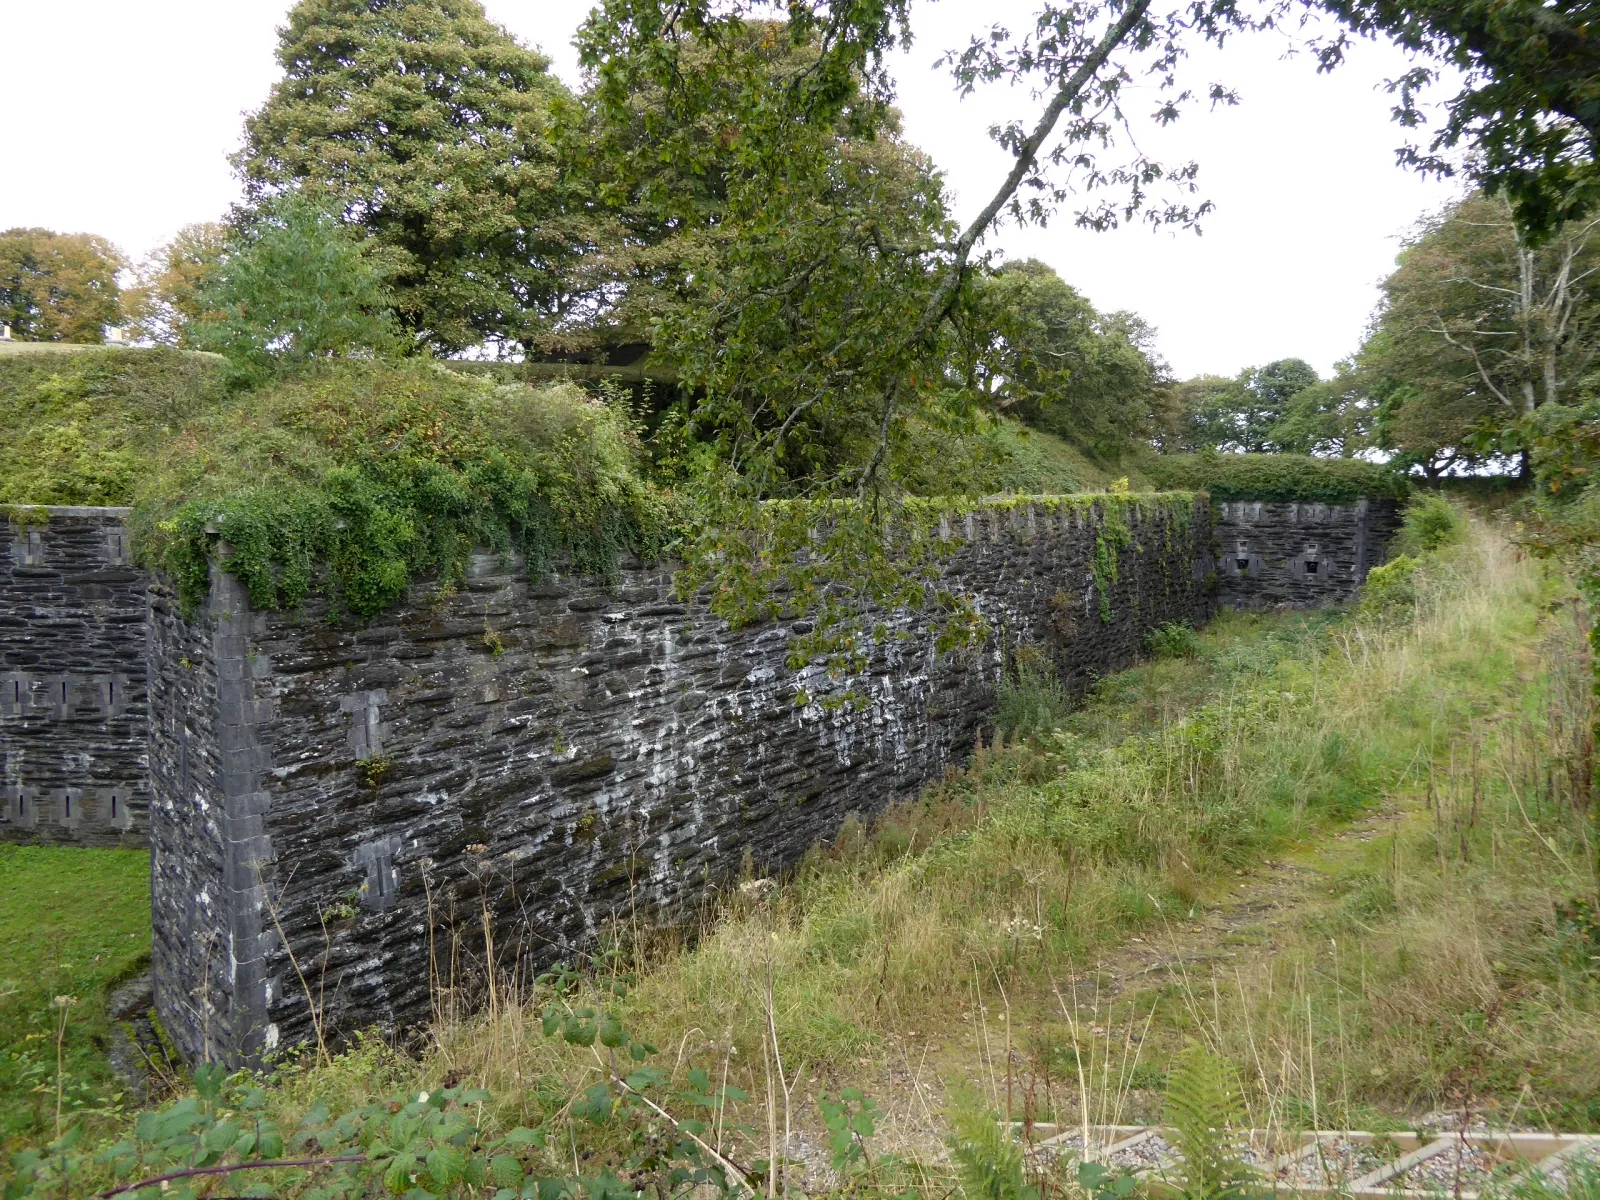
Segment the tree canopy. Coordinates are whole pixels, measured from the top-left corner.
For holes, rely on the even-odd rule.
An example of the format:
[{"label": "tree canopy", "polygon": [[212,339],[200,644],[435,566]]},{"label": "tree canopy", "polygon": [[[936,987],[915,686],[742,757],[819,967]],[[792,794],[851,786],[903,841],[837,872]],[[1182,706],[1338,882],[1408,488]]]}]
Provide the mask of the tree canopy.
[{"label": "tree canopy", "polygon": [[244,381],[259,382],[272,376],[282,365],[365,352],[394,351],[402,341],[391,317],[393,298],[382,271],[336,220],[296,193],[286,193],[263,208],[249,226],[232,234],[197,288],[194,303],[201,316],[184,327],[184,334],[195,346],[225,354]]},{"label": "tree canopy", "polygon": [[1271,429],[1271,441],[1280,452],[1328,457],[1351,457],[1372,447],[1376,409],[1365,380],[1354,362],[1337,363],[1334,377],[1312,383],[1290,397],[1281,416]]},{"label": "tree canopy", "polygon": [[0,233],[0,323],[10,325],[13,336],[21,340],[81,343],[102,343],[106,326],[120,324],[122,313],[117,273],[126,264],[122,253],[105,238],[83,233],[62,234],[39,228],[14,228]]},{"label": "tree canopy", "polygon": [[1546,404],[1572,404],[1600,355],[1600,216],[1573,221],[1537,243],[1520,231],[1507,198],[1473,194],[1422,221],[1402,251],[1396,270],[1387,278],[1373,333],[1359,358],[1381,402],[1379,429],[1382,444],[1432,471],[1481,460],[1494,452],[1520,452],[1525,420]]},{"label": "tree canopy", "polygon": [[556,108],[568,100],[566,88],[548,72],[548,61],[487,19],[478,0],[298,0],[281,32],[277,56],[284,73],[262,107],[245,120],[245,143],[235,162],[246,186],[247,210],[291,188],[332,209],[375,241],[391,261],[397,318],[418,341],[444,353],[487,341],[526,342],[562,315],[563,267],[576,249],[561,218],[567,206],[551,135]]},{"label": "tree canopy", "polygon": [[134,333],[161,345],[194,349],[197,323],[205,314],[202,287],[227,250],[229,229],[219,221],[187,225],[170,241],[157,248],[138,266],[133,285],[125,291],[124,298]]},{"label": "tree canopy", "polygon": [[1176,407],[1170,419],[1178,426],[1163,439],[1171,449],[1214,449],[1244,453],[1309,452],[1319,437],[1311,431],[1312,419],[1321,396],[1296,408],[1296,401],[1321,382],[1315,369],[1299,358],[1287,358],[1244,370],[1237,377],[1201,376],[1176,386]]},{"label": "tree canopy", "polygon": [[1164,366],[1153,357],[1153,331],[1132,313],[1102,314],[1046,264],[1030,259],[1006,264],[993,274],[978,276],[970,321],[978,327],[980,340],[972,365],[973,381],[1003,409],[1030,423],[1114,459],[1147,427]]},{"label": "tree canopy", "polygon": [[[1452,175],[1461,165],[1450,154],[1464,149],[1468,174],[1492,193],[1505,196],[1530,241],[1539,241],[1600,205],[1600,40],[1595,34],[1596,11],[1592,0],[1317,0],[1355,33],[1383,35],[1426,57],[1393,85],[1398,95],[1396,118],[1410,129],[1427,124],[1419,91],[1448,65],[1463,75],[1463,87],[1446,105],[1446,118],[1427,146],[1406,146],[1400,158],[1425,171]],[[1343,38],[1321,47],[1323,63],[1330,64],[1342,56]]]}]

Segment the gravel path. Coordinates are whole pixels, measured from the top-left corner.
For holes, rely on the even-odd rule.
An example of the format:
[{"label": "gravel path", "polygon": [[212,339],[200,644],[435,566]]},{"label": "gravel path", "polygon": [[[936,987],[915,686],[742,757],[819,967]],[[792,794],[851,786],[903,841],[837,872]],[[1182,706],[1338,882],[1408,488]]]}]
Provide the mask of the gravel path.
[{"label": "gravel path", "polygon": [[1415,1190],[1441,1190],[1453,1195],[1457,1190],[1478,1191],[1499,1171],[1503,1174],[1515,1169],[1487,1151],[1454,1138],[1446,1149],[1425,1159],[1385,1185]]},{"label": "gravel path", "polygon": [[1309,1156],[1293,1161],[1277,1173],[1278,1182],[1288,1187],[1336,1187],[1346,1185],[1398,1158],[1401,1153],[1391,1146],[1367,1144],[1340,1139],[1325,1141]]},{"label": "gravel path", "polygon": [[1108,1165],[1115,1169],[1138,1171],[1152,1170],[1162,1171],[1177,1164],[1179,1158],[1177,1150],[1158,1132],[1132,1146],[1115,1151],[1107,1160]]}]

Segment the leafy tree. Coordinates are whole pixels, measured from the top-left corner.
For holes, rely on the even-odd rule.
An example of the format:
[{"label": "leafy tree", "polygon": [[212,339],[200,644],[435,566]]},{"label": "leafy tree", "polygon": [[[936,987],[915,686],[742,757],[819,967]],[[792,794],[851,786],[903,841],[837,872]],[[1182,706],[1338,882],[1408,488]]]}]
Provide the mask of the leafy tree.
[{"label": "leafy tree", "polygon": [[[908,520],[896,471],[911,428],[960,420],[977,397],[951,383],[950,365],[969,329],[981,240],[1001,216],[1043,221],[1076,183],[1095,191],[1077,217],[1100,228],[1146,213],[1159,223],[1192,223],[1204,208],[1189,202],[1193,166],[1163,164],[1118,148],[1124,84],[1148,73],[1161,89],[1188,44],[1246,24],[1231,3],[1209,3],[1155,15],[1148,0],[1051,10],[1029,34],[984,36],[949,61],[960,87],[1000,78],[1035,84],[1045,99],[1036,120],[997,131],[1013,162],[991,199],[963,230],[951,225],[935,178],[894,142],[886,55],[909,35],[908,5],[762,0],[604,0],[579,32],[580,61],[594,74],[591,98],[600,128],[630,130],[597,146],[608,172],[623,180],[644,179],[666,162],[679,177],[716,171],[722,215],[693,263],[691,304],[654,325],[658,352],[669,357],[696,398],[685,420],[714,452],[703,487],[704,523],[688,541],[690,580],[710,583],[717,611],[737,620],[767,614],[781,589],[793,611],[819,613],[817,643],[849,664],[852,641],[867,633],[847,615],[884,604],[923,603],[930,595],[916,569],[893,561],[904,545],[882,536],[883,523]],[[760,504],[775,494],[828,502],[826,522]],[[1171,119],[1190,98],[1174,84],[1164,95],[1161,119]]]},{"label": "leafy tree", "polygon": [[1200,415],[1214,411],[1216,404],[1214,397],[1233,387],[1233,379],[1217,375],[1200,375],[1187,380],[1169,381],[1159,389],[1152,408],[1152,443],[1163,453],[1190,452],[1215,447],[1222,434],[1201,426]]},{"label": "leafy tree", "polygon": [[1272,427],[1270,437],[1278,452],[1331,457],[1350,457],[1371,445],[1376,407],[1368,391],[1365,380],[1353,362],[1340,362],[1333,379],[1314,382],[1290,396],[1279,419]]},{"label": "leafy tree", "polygon": [[1507,199],[1474,194],[1422,222],[1402,253],[1396,270],[1386,281],[1375,333],[1364,353],[1369,370],[1386,380],[1383,428],[1386,444],[1417,462],[1478,460],[1491,451],[1519,452],[1527,419],[1544,405],[1568,403],[1600,357],[1600,216],[1573,221],[1538,244],[1521,235]]},{"label": "leafy tree", "polygon": [[1430,479],[1486,464],[1491,456],[1477,436],[1494,417],[1494,410],[1482,392],[1467,385],[1455,365],[1435,354],[1436,347],[1423,338],[1396,336],[1380,327],[1371,335],[1357,356],[1374,402],[1374,440],[1400,467],[1417,468]]},{"label": "leafy tree", "polygon": [[0,322],[11,326],[14,337],[22,340],[85,343],[102,343],[105,326],[118,324],[122,312],[116,275],[126,264],[123,255],[106,239],[90,234],[60,234],[40,228],[13,228],[0,234]]},{"label": "leafy tree", "polygon": [[[1424,63],[1393,83],[1399,97],[1395,115],[1408,129],[1425,123],[1418,92],[1446,67],[1459,71],[1465,82],[1447,106],[1447,118],[1428,147],[1408,146],[1401,158],[1427,172],[1449,175],[1457,169],[1450,152],[1466,148],[1471,175],[1491,192],[1505,195],[1530,240],[1541,241],[1564,223],[1594,210],[1600,197],[1600,39],[1595,36],[1596,9],[1592,0],[1317,0],[1357,34],[1385,35],[1424,57]],[[1343,56],[1343,36],[1319,47],[1324,67]]]},{"label": "leafy tree", "polygon": [[253,207],[293,187],[373,238],[390,261],[399,320],[420,342],[443,352],[487,341],[526,342],[563,313],[563,270],[576,247],[561,219],[567,186],[558,167],[550,133],[557,109],[570,98],[548,69],[548,61],[487,19],[478,0],[299,0],[281,31],[277,58],[285,73],[263,106],[246,120],[244,146],[235,161]]},{"label": "leafy tree", "polygon": [[221,223],[202,223],[186,226],[169,242],[155,251],[139,266],[134,283],[124,296],[134,331],[159,344],[193,349],[195,323],[205,314],[200,299],[202,287],[226,252],[228,231]]},{"label": "leafy tree", "polygon": [[217,265],[202,281],[193,300],[200,317],[183,331],[196,347],[226,354],[243,381],[260,381],[285,364],[399,348],[403,342],[390,314],[392,299],[381,268],[335,219],[304,198],[291,193],[260,209],[253,224],[232,234]]},{"label": "leafy tree", "polygon": [[1301,359],[1282,359],[1244,371],[1230,382],[1216,377],[1203,377],[1190,381],[1183,390],[1189,403],[1187,440],[1195,448],[1212,448],[1250,453],[1285,451],[1278,438],[1279,425],[1289,413],[1292,400],[1320,381],[1316,371]]},{"label": "leafy tree", "polygon": [[1045,264],[1031,259],[1008,264],[978,282],[974,319],[985,320],[992,327],[972,370],[978,387],[1022,420],[1104,455],[1113,455],[1149,424],[1161,369],[1149,352],[1154,333],[1132,313],[1101,314]]},{"label": "leafy tree", "polygon": [[[748,204],[753,212],[781,198],[754,190],[744,130],[751,98],[816,69],[819,47],[791,37],[782,23],[750,20],[720,45],[691,35],[677,48],[683,57],[675,83],[701,78],[705,91],[689,114],[693,137],[671,136],[692,146],[693,153],[663,153],[658,115],[670,102],[670,87],[647,72],[637,74],[625,104],[607,105],[597,93],[584,97],[584,126],[564,125],[561,151],[566,169],[587,180],[595,200],[584,213],[583,234],[589,245],[572,276],[574,299],[562,324],[545,338],[545,347],[562,356],[588,356],[620,343],[657,342],[668,359],[678,357],[668,330],[685,328],[686,311],[713,294],[701,282],[743,269],[736,260],[756,250],[754,230],[731,205]],[[879,209],[892,222],[914,214],[934,190],[930,162],[901,138],[899,114],[884,104],[856,109],[852,106],[789,144],[789,168],[806,164],[785,178],[783,195],[798,197],[809,187],[821,202],[856,213]]]},{"label": "leafy tree", "polygon": [[[690,417],[695,434],[762,495],[824,488],[843,473],[858,483],[864,458],[877,469],[902,428],[895,422],[884,439],[871,402],[920,364],[924,371],[908,391],[908,412],[938,400],[943,385],[942,356],[883,337],[885,327],[915,325],[936,282],[931,269],[940,244],[950,237],[942,193],[928,163],[899,140],[894,114],[847,74],[836,82],[843,91],[826,106],[805,101],[803,90],[840,65],[792,27],[755,21],[685,32],[672,41],[673,74],[661,78],[649,48],[630,60],[627,46],[587,48],[600,70],[594,98],[608,185],[619,197],[619,218],[640,231],[635,244],[655,244],[608,319],[647,313],[657,347],[699,394]],[[731,479],[722,479],[712,491],[726,497]],[[774,100],[797,92],[796,107]]]}]

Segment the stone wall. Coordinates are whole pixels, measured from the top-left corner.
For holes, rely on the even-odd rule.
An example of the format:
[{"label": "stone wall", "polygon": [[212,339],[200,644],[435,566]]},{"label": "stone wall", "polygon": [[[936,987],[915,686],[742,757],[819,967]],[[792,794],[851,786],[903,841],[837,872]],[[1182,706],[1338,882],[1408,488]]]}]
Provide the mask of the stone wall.
[{"label": "stone wall", "polygon": [[131,566],[124,508],[41,507],[5,509],[0,542],[0,840],[108,846],[144,845],[146,804],[145,576]]},{"label": "stone wall", "polygon": [[[310,993],[332,1035],[375,1024],[393,1030],[425,1022],[438,990],[481,970],[484,945],[476,914],[488,908],[501,969],[533,970],[588,946],[612,919],[657,926],[690,918],[741,872],[777,873],[837,832],[849,812],[871,815],[965,755],[988,716],[1005,653],[1025,642],[1045,648],[1072,689],[1135,661],[1147,630],[1166,621],[1201,622],[1208,614],[1209,507],[1164,497],[994,507],[951,522],[947,582],[976,598],[994,633],[980,649],[937,654],[921,623],[901,615],[853,688],[860,705],[797,707],[797,688],[823,695],[827,681],[785,666],[793,621],[735,630],[672,595],[668,570],[633,564],[610,589],[580,578],[530,582],[518,563],[482,555],[458,591],[417,588],[410,602],[368,626],[338,621],[314,607],[298,614],[250,613],[236,583],[219,576],[207,610],[186,621],[162,584],[152,591],[152,829],[158,1011],[183,1051],[238,1063],[312,1036]],[[1105,538],[1097,582],[1095,546],[1107,531],[1106,503],[1127,539]]]},{"label": "stone wall", "polygon": [[1339,506],[1235,502],[1189,510],[1179,498],[1076,498],[987,507],[949,522],[948,584],[975,596],[994,633],[980,650],[935,654],[923,626],[901,615],[852,689],[862,706],[795,706],[798,688],[822,697],[827,681],[786,668],[792,621],[734,631],[672,594],[668,568],[629,564],[612,587],[569,577],[530,583],[519,563],[481,555],[458,591],[418,587],[409,602],[367,626],[338,621],[314,605],[297,614],[253,613],[235,580],[218,573],[205,611],[184,615],[166,585],[131,568],[122,509],[10,510],[0,569],[0,839],[107,845],[143,845],[149,796],[158,1009],[183,1052],[243,1063],[311,1033],[307,987],[321,998],[330,1031],[425,1021],[432,992],[475,968],[474,914],[488,907],[506,963],[531,970],[586,946],[618,916],[654,925],[689,919],[742,871],[779,872],[836,832],[850,811],[870,815],[964,756],[990,711],[1004,656],[1022,642],[1046,648],[1073,692],[1135,660],[1146,631],[1169,619],[1199,624],[1213,607],[1316,607],[1350,600],[1399,523],[1391,501]]},{"label": "stone wall", "polygon": [[1352,601],[1371,567],[1383,563],[1388,545],[1401,521],[1397,503],[1391,500],[1359,500],[1350,504],[1234,501],[1214,505],[1217,600],[1222,607],[1252,609],[1328,607]]}]

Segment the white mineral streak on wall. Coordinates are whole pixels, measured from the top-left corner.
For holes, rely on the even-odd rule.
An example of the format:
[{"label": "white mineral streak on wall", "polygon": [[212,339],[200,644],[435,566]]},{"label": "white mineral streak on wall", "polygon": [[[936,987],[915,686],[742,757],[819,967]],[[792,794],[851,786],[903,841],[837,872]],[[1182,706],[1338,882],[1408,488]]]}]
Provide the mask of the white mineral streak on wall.
[{"label": "white mineral streak on wall", "polygon": [[[971,594],[995,636],[986,645],[943,655],[932,646],[926,618],[893,613],[861,676],[830,682],[820,666],[787,668],[791,621],[734,630],[671,595],[661,569],[629,568],[613,590],[572,578],[530,583],[517,563],[480,555],[461,590],[441,596],[420,588],[416,603],[367,626],[331,621],[314,608],[298,619],[262,616],[249,651],[275,663],[255,694],[271,696],[276,717],[260,732],[275,901],[289,941],[311,961],[323,952],[320,914],[359,893],[363,910],[333,924],[327,1028],[396,1027],[427,1018],[428,920],[491,908],[499,945],[527,956],[524,972],[586,947],[614,914],[649,922],[691,920],[713,889],[735,880],[747,856],[762,874],[784,870],[855,811],[869,817],[967,751],[990,703],[1006,648],[1035,639],[1051,645],[1070,688],[1133,658],[1147,624],[1203,617],[1192,568],[1205,531],[1127,551],[1108,622],[1085,617],[1073,642],[1051,642],[1055,597],[1091,574],[1094,523],[1077,513],[1027,509],[959,516],[944,523],[983,539],[956,551],[948,583]],[[311,1036],[308,1012],[292,987],[229,1001],[289,1045]],[[194,990],[205,967],[175,938],[157,948],[163,1015],[188,1024],[178,997]],[[371,784],[350,757],[352,721],[379,731],[388,772]],[[162,907],[162,922],[224,930],[230,917],[189,901]],[[190,872],[208,871],[190,828],[168,821]],[[849,689],[865,698],[862,712],[821,703]],[[287,972],[284,947],[272,945],[267,978]],[[170,736],[155,749],[164,763],[178,755]],[[174,625],[170,656],[175,662],[187,636]],[[201,756],[210,726],[201,720],[194,738]],[[1167,594],[1161,579],[1191,581]]]}]

